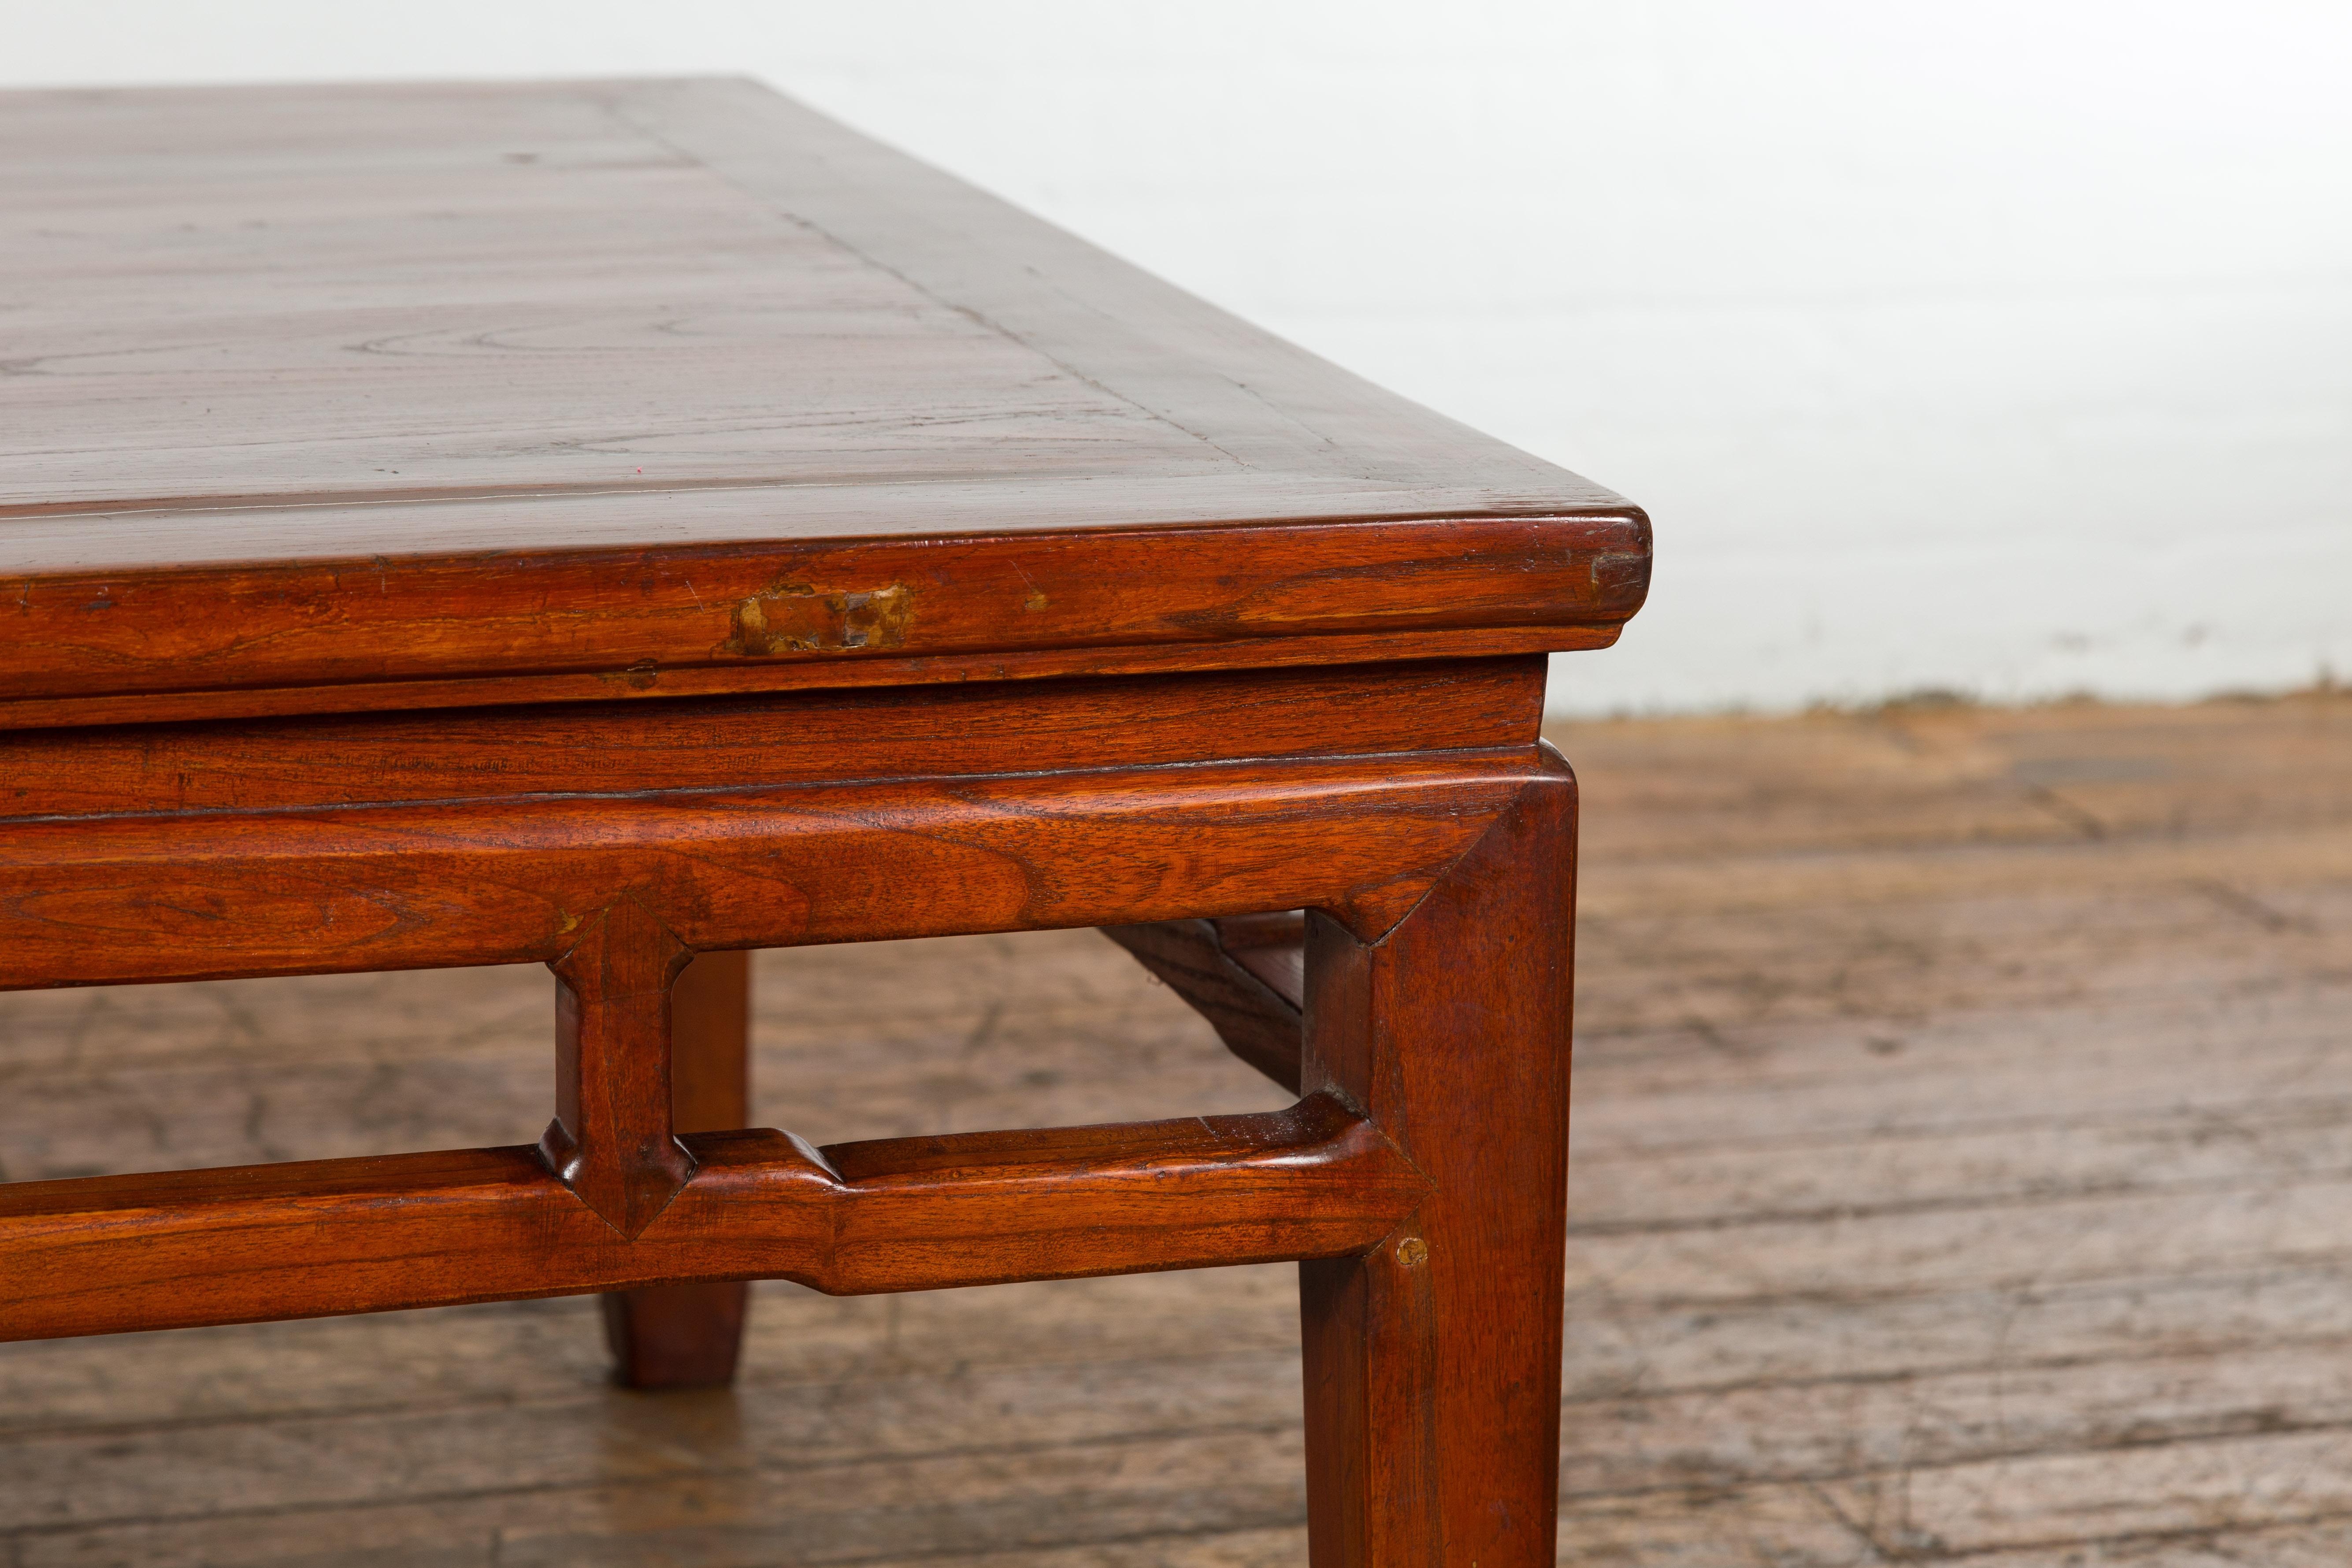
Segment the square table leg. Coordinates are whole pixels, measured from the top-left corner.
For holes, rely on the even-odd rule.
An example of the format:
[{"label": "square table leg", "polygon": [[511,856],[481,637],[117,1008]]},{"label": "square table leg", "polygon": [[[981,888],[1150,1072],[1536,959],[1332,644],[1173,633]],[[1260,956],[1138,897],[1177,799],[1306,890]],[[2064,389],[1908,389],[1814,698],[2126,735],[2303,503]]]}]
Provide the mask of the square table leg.
[{"label": "square table leg", "polygon": [[[741,1280],[652,1287],[604,1295],[601,1302],[618,1383],[641,1389],[721,1386],[731,1381],[737,1368],[750,1289]],[[730,1131],[746,1126],[750,1119],[750,952],[724,950],[698,955],[671,985],[673,1121],[678,1132]]]},{"label": "square table leg", "polygon": [[1368,1255],[1302,1263],[1311,1562],[1318,1568],[1549,1567],[1555,1553],[1561,1347],[1575,806],[1573,779],[1560,767],[1537,782],[1392,931],[1369,943],[1321,913],[1309,918],[1304,1090],[1336,1089],[1370,1117],[1434,1185],[1412,1221]]}]

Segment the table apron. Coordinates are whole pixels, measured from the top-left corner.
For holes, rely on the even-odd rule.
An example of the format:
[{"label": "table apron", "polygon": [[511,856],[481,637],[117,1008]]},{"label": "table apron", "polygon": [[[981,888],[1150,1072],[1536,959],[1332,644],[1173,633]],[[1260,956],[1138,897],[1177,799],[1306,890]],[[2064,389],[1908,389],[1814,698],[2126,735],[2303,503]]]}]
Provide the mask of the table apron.
[{"label": "table apron", "polygon": [[643,907],[695,952],[1082,926],[1310,907],[1325,910],[1369,942],[1394,925],[1529,784],[1551,775],[1537,746],[1465,751],[582,797],[541,796],[277,812],[215,812],[15,821],[0,834],[0,989],[554,961],[569,949],[583,923],[624,899]]}]

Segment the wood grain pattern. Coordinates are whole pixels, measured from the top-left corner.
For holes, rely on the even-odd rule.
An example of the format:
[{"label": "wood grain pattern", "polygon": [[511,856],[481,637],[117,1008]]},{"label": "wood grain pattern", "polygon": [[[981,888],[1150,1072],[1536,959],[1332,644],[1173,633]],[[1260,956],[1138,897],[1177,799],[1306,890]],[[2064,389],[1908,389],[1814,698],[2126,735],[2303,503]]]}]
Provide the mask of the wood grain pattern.
[{"label": "wood grain pattern", "polygon": [[389,713],[410,709],[446,710],[530,704],[593,703],[793,691],[873,691],[912,684],[953,688],[983,682],[1181,674],[1230,670],[1267,671],[1437,658],[1495,658],[1608,646],[1615,635],[1530,628],[1449,634],[1436,648],[1425,638],[1404,635],[1307,636],[1125,649],[1072,649],[940,658],[886,658],[803,664],[764,664],[669,670],[646,666],[571,675],[490,677],[344,685],[241,688],[85,698],[46,698],[0,702],[0,732],[317,714]]},{"label": "wood grain pattern", "polygon": [[1545,661],[1524,658],[1279,670],[555,705],[464,711],[0,732],[0,818],[373,805],[495,796],[609,795],[960,773],[1023,773],[1337,753],[1365,754],[1534,744],[1540,721]]},{"label": "wood grain pattern", "polygon": [[1129,1125],[849,1142],[818,1149],[775,1131],[688,1135],[693,1174],[635,1237],[625,1237],[551,1173],[536,1149],[509,1148],[11,1185],[0,1190],[0,1258],[23,1287],[0,1304],[0,1336],[19,1339],[297,1317],[610,1289],[649,1282],[787,1278],[834,1294],[869,1293],[1325,1256],[1374,1244],[1421,1202],[1427,1184],[1378,1131],[1326,1094],[1285,1111]]},{"label": "wood grain pattern", "polygon": [[1315,903],[1377,934],[1398,918],[1520,785],[1532,753],[1499,749],[1344,762],[1329,760],[547,801],[505,801],[184,818],[134,816],[18,823],[0,846],[0,915],[10,948],[3,984],[15,986],[554,960],[584,921],[626,892],[697,950],[1127,921]]},{"label": "wood grain pattern", "polygon": [[751,1125],[751,1038],[752,1006],[750,953],[737,950],[698,954],[672,984],[672,1073],[670,1104],[674,1129],[680,1132],[732,1131]]},{"label": "wood grain pattern", "polygon": [[[13,476],[10,501],[101,511],[127,501],[410,500],[520,492],[666,493],[688,478],[748,489],[769,515],[856,509],[882,475],[969,484],[1009,473],[1035,506],[1015,527],[1050,526],[1055,480],[1117,479],[1131,498],[1151,480],[1195,481],[1223,499],[1297,488],[1390,498],[1426,485],[1490,510],[1594,498],[1594,489],[1333,368],[996,200],[746,81],[298,87],[7,94],[11,242],[43,308],[23,324],[26,360],[58,384]],[[258,449],[205,450],[165,395],[172,372],[194,365],[218,393],[215,420]],[[102,426],[75,426],[71,393],[110,372],[122,405]],[[899,509],[888,528],[848,532],[928,531]],[[60,229],[42,221],[96,213],[109,221]],[[177,269],[201,268],[206,290],[191,298]],[[234,321],[230,353],[200,334]],[[1135,500],[1091,500],[1138,521]],[[163,539],[172,560],[203,558]]]},{"label": "wood grain pattern", "polygon": [[1230,917],[1213,922],[1219,944],[1236,964],[1263,983],[1291,1007],[1303,1009],[1305,1003],[1304,953],[1306,940],[1306,921],[1303,910],[1288,910],[1252,916]]},{"label": "wood grain pattern", "polygon": [[[92,698],[123,694],[592,674],[580,694],[602,698],[659,688],[664,670],[742,664],[885,661],[891,683],[1021,673],[1024,656],[1063,655],[1037,673],[1097,672],[1108,659],[1166,645],[1201,664],[1258,662],[1218,650],[1286,637],[1381,637],[1372,657],[1442,657],[1458,652],[1446,633],[1519,630],[1515,650],[1601,646],[1639,605],[1647,561],[1645,533],[1622,518],[1567,526],[1519,520],[1129,531],[1046,538],[583,553],[551,559],[474,553],[388,578],[367,561],[19,577],[0,699]],[[828,600],[878,592],[904,599],[898,631],[867,639]],[[802,639],[744,641],[742,619],[763,603],[762,625],[804,601]],[[175,716],[153,707],[111,717]]]},{"label": "wood grain pattern", "polygon": [[[671,1124],[680,1133],[737,1130],[751,1125],[751,954],[738,949],[700,954],[688,963],[670,987]],[[740,1280],[647,1287],[606,1294],[601,1300],[606,1340],[613,1352],[616,1382],[636,1389],[719,1388],[733,1381],[739,1364],[749,1305],[749,1284]]]},{"label": "wood grain pattern", "polygon": [[1647,521],[1622,500],[1365,384],[958,184],[746,83],[0,94],[0,258],[34,303],[15,318],[0,415],[20,437],[0,463],[0,581],[8,586],[0,723],[30,725],[861,682],[903,682],[1535,650],[1605,643],[1640,603],[1648,573]]},{"label": "wood grain pattern", "polygon": [[[1280,990],[1265,975],[1241,962],[1243,953],[1267,950],[1243,946],[1255,931],[1275,924],[1286,952],[1295,929],[1303,943],[1303,921],[1290,914],[1215,921],[1199,920],[1104,927],[1103,933],[1138,959],[1150,973],[1170,986],[1209,1022],[1230,1050],[1270,1079],[1295,1093],[1299,1089],[1303,1045],[1303,993]],[[1238,942],[1227,933],[1239,930]]]},{"label": "wood grain pattern", "polygon": [[693,956],[677,936],[636,900],[624,897],[583,922],[572,945],[550,965],[558,981],[555,1116],[541,1137],[541,1153],[561,1181],[626,1239],[635,1239],[683,1188],[692,1173],[692,1159],[675,1137],[672,1109],[671,985]]},{"label": "wood grain pattern", "polygon": [[[2352,1000],[2352,696],[2173,708],[1948,709],[1574,724],[1559,731],[1584,795],[1562,1447],[1563,1560],[1617,1568],[1850,1568],[1874,1559],[1975,1568],[2336,1564],[2352,1542],[2352,1344],[2344,1332],[2352,1108],[2341,1070]],[[737,1390],[650,1398],[610,1387],[584,1298],[0,1346],[0,1541],[28,1568],[228,1562],[310,1568],[348,1557],[530,1564],[842,1561],[987,1568],[1281,1568],[1306,1561],[1295,1268],[1272,1265],[856,1299],[760,1285]],[[18,1179],[528,1141],[546,1116],[548,976],[536,967],[0,994],[0,1168]],[[1122,951],[1075,931],[760,953],[760,1124],[794,1126],[822,1142],[1275,1107],[1283,1098]]]},{"label": "wood grain pattern", "polygon": [[1479,1563],[1490,1568],[1534,1568],[1555,1560],[1562,1273],[1553,1267],[1564,1237],[1576,798],[1573,777],[1553,752],[1553,763],[1391,932],[1369,943],[1318,912],[1308,915],[1304,1085],[1363,1106],[1433,1184],[1411,1224],[1375,1250],[1301,1266],[1310,1555],[1316,1565]]},{"label": "wood grain pattern", "polygon": [[[749,83],[696,81],[0,94],[0,259],[13,283],[0,476],[0,989],[543,962],[559,980],[553,1118],[538,1145],[22,1184],[0,1192],[5,1332],[33,1337],[596,1291],[631,1382],[712,1382],[730,1362],[741,1291],[634,1296],[765,1277],[860,1293],[1281,1259],[1344,1260],[1304,1274],[1317,1562],[1526,1563],[1549,1552],[1566,970],[1572,806],[1535,733],[1545,653],[1610,643],[1647,592],[1648,520],[1619,497],[1393,397]],[[742,1129],[738,1016],[702,1016],[691,1064],[677,1057],[674,988],[698,953],[1105,924],[1210,1003],[1264,1068],[1314,1091],[1281,1113],[833,1144]]]}]

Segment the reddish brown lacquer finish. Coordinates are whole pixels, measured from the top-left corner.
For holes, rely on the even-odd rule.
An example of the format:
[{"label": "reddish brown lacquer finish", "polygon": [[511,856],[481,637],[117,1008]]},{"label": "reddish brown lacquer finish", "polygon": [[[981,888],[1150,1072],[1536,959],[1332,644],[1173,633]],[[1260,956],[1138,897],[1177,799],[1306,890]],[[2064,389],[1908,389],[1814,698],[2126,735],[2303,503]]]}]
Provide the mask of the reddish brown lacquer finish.
[{"label": "reddish brown lacquer finish", "polygon": [[[703,953],[690,963],[671,985],[671,1123],[679,1134],[745,1128],[751,1121],[751,982],[748,953],[740,950]],[[749,1300],[749,1285],[740,1280],[653,1286],[604,1296],[603,1314],[619,1382],[638,1388],[710,1387],[730,1383],[737,1368]]]},{"label": "reddish brown lacquer finish", "polygon": [[672,1280],[784,1278],[842,1295],[1350,1254],[1383,1237],[1423,1198],[1427,1184],[1377,1130],[1327,1095],[1281,1112],[1110,1127],[986,1133],[815,1147],[772,1130],[688,1136],[694,1175],[635,1238],[621,1237],[527,1146],[0,1186],[0,1259],[14,1288],[0,1314],[0,1333],[16,1339],[317,1315],[607,1289]]},{"label": "reddish brown lacquer finish", "polygon": [[1281,1086],[1297,1093],[1301,1080],[1303,987],[1291,984],[1290,968],[1303,955],[1304,919],[1295,914],[1244,916],[1222,921],[1196,920],[1104,927],[1103,933],[1122,946],[1210,1022],[1231,1051]]},{"label": "reddish brown lacquer finish", "polygon": [[1550,753],[1548,767],[1384,941],[1368,944],[1321,915],[1310,916],[1305,1089],[1344,1095],[1390,1133],[1434,1188],[1408,1226],[1363,1256],[1302,1265],[1313,1554],[1319,1563],[1550,1561],[1555,1526],[1565,1209],[1575,793],[1569,769]]},{"label": "reddish brown lacquer finish", "polygon": [[[735,1368],[749,1279],[874,1292],[1278,1259],[1302,1260],[1312,1553],[1319,1565],[1551,1562],[1565,1151],[1573,784],[1537,741],[1547,654],[1610,643],[1646,589],[1648,523],[1620,498],[1372,387],[947,178],[743,82],[0,93],[0,251],[14,304],[0,400],[0,987],[532,962],[553,971],[556,1103],[538,1145],[0,1187],[0,1336],[34,1337],[600,1292],[622,1379],[646,1388],[725,1383]],[[1304,1096],[1290,1111],[818,1146],[749,1122],[749,949],[773,946],[1100,924],[1204,1014],[1240,1056]]]}]

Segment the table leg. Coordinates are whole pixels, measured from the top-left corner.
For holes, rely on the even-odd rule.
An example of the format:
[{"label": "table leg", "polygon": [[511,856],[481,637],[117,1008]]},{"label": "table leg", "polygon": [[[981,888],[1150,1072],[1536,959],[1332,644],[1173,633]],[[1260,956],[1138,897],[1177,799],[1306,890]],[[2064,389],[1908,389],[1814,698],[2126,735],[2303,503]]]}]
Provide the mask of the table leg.
[{"label": "table leg", "polygon": [[[719,1386],[730,1383],[737,1366],[749,1293],[747,1283],[732,1281],[646,1288],[602,1297],[604,1319],[619,1383],[642,1389]],[[678,1132],[733,1130],[749,1124],[750,953],[738,951],[700,953],[679,976],[671,988],[673,1119]]]},{"label": "table leg", "polygon": [[1315,1568],[1550,1568],[1556,1538],[1575,811],[1574,781],[1554,758],[1556,773],[1528,786],[1512,808],[1391,933],[1368,944],[1320,912],[1309,917],[1305,1092],[1332,1087],[1360,1107],[1435,1185],[1412,1220],[1363,1257],[1301,1264],[1311,1556]]}]

